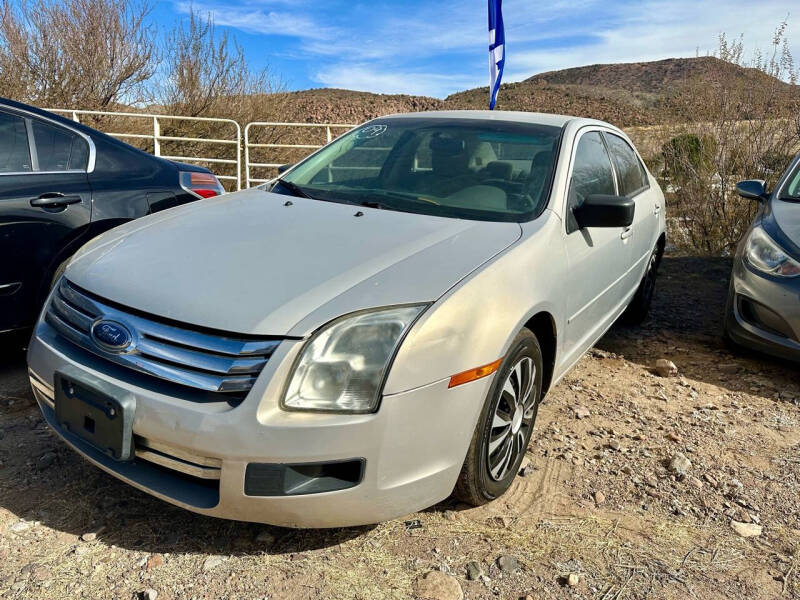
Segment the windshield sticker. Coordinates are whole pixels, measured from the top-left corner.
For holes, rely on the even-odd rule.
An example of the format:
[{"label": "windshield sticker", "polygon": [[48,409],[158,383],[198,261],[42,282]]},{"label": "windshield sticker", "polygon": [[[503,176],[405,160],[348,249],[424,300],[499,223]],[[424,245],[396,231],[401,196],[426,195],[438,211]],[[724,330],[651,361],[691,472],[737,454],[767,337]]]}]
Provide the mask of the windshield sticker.
[{"label": "windshield sticker", "polygon": [[357,131],[355,135],[357,139],[365,140],[366,139],[371,139],[377,137],[381,135],[387,130],[388,126],[385,124],[377,124],[373,125],[367,126]]}]

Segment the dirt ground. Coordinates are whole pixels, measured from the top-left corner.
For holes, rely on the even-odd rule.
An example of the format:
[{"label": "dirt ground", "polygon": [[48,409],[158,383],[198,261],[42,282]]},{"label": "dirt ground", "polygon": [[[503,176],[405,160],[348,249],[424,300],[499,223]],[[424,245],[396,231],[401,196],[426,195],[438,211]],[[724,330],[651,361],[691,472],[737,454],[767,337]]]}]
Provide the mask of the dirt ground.
[{"label": "dirt ground", "polygon": [[[415,580],[432,570],[448,574],[435,598],[469,598],[590,598],[600,600],[627,598],[775,599],[800,597],[800,369],[765,357],[730,353],[719,336],[730,262],[668,255],[663,262],[652,317],[640,328],[615,327],[545,399],[529,450],[529,463],[506,496],[485,507],[470,510],[449,500],[424,512],[368,528],[298,531],[204,518],[160,502],[101,473],[68,449],[44,426],[27,387],[23,356],[6,355],[0,364],[0,598],[157,598],[161,599],[272,598],[410,598],[424,589]],[[664,378],[650,371],[659,357],[675,362],[679,375]],[[733,529],[732,521],[741,529],[762,532],[745,539]]]}]

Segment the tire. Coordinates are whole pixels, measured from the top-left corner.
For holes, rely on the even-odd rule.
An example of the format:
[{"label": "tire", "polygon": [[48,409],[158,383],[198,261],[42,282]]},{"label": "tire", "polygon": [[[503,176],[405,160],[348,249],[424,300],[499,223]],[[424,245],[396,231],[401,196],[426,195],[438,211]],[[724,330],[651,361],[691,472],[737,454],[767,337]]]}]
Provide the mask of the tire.
[{"label": "tire", "polygon": [[[542,388],[543,361],[540,346],[536,337],[529,329],[523,329],[515,338],[495,377],[495,381],[489,391],[453,494],[457,499],[474,506],[482,505],[499,497],[508,489],[516,476],[528,445],[535,424]],[[516,408],[515,398],[521,398],[520,404],[524,408]],[[507,424],[494,427],[493,423],[503,422]],[[520,386],[523,390],[523,395],[518,392]],[[522,378],[522,386],[517,383]],[[511,453],[507,458],[505,452]]]},{"label": "tire", "polygon": [[649,313],[655,290],[656,278],[661,256],[660,248],[656,245],[651,254],[648,263],[646,271],[632,300],[622,315],[622,321],[629,325],[639,325],[646,319]]}]

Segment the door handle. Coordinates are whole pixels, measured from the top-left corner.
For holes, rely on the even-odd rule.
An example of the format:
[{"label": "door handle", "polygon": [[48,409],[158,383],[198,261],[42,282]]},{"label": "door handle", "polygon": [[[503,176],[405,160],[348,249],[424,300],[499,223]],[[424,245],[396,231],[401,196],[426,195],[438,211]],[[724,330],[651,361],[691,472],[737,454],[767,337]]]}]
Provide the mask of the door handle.
[{"label": "door handle", "polygon": [[657,215],[660,213],[661,209],[661,205],[657,203],[654,206],[654,214]]},{"label": "door handle", "polygon": [[50,192],[41,195],[37,198],[31,200],[29,204],[33,207],[50,208],[65,207],[72,204],[80,203],[82,200],[81,196],[76,194],[68,195],[58,192]]},{"label": "door handle", "polygon": [[632,235],[633,231],[632,227],[630,226],[626,228],[621,232],[620,237],[620,238],[624,240],[628,238]]}]

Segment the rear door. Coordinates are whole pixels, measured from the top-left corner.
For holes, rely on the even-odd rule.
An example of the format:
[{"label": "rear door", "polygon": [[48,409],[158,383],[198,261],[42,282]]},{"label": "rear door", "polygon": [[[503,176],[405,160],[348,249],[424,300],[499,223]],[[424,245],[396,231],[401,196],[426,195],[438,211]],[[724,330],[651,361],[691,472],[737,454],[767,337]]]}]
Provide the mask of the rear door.
[{"label": "rear door", "polygon": [[605,131],[604,135],[616,172],[619,191],[619,195],[633,198],[636,204],[634,219],[632,226],[631,245],[634,270],[638,277],[635,281],[640,279],[657,239],[658,229],[658,215],[660,208],[657,193],[650,185],[646,171],[637,154],[625,139],[612,133]]},{"label": "rear door", "polygon": [[24,327],[32,324],[38,311],[41,292],[61,250],[91,221],[91,194],[87,177],[91,156],[91,141],[77,131],[29,114],[0,106],[0,331]]},{"label": "rear door", "polygon": [[591,194],[616,195],[617,189],[612,161],[600,130],[584,129],[575,141],[565,215],[565,243],[569,264],[569,272],[563,275],[570,280],[569,292],[564,300],[567,306],[568,321],[566,331],[566,347],[565,364],[570,364],[598,339],[613,322],[624,304],[629,284],[628,280],[631,263],[630,240],[631,230],[621,227],[603,227],[579,228],[573,212]]}]

